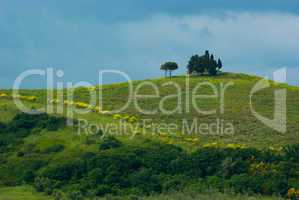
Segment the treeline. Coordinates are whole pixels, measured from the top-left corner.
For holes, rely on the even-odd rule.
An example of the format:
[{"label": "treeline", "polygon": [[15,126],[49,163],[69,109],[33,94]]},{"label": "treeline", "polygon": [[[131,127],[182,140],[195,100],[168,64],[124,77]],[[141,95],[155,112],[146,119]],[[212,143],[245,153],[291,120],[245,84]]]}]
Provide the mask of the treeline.
[{"label": "treeline", "polygon": [[[214,76],[218,74],[221,70],[223,65],[221,60],[219,57],[216,61],[213,54],[210,54],[208,50],[206,50],[204,55],[200,56],[196,54],[191,57],[188,63],[187,68],[187,73],[190,75],[194,75],[192,74],[198,75],[202,75],[206,74],[207,75]],[[172,75],[172,71],[173,71],[178,69],[178,64],[175,62],[171,61],[165,63],[160,66],[161,67],[159,68],[165,72],[165,77],[167,77],[167,73],[169,72],[169,76],[171,79]]]},{"label": "treeline", "polygon": [[30,183],[33,184],[37,190],[53,194],[57,193],[71,197],[72,195],[76,194],[76,198],[86,196],[92,197],[97,196],[103,196],[109,194],[118,196],[135,195],[141,196],[156,193],[166,193],[172,191],[179,191],[189,187],[193,187],[204,192],[212,188],[221,192],[228,191],[233,191],[239,193],[254,193],[266,195],[277,195],[286,196],[288,189],[292,187],[297,187],[298,181],[298,158],[299,146],[289,146],[280,156],[271,152],[264,152],[252,148],[244,149],[233,149],[203,148],[191,153],[187,153],[180,148],[173,145],[152,142],[148,141],[142,146],[135,147],[122,143],[113,137],[105,139],[99,146],[99,152],[95,153],[87,153],[77,158],[54,164],[47,166],[39,172],[34,174],[34,181]]}]

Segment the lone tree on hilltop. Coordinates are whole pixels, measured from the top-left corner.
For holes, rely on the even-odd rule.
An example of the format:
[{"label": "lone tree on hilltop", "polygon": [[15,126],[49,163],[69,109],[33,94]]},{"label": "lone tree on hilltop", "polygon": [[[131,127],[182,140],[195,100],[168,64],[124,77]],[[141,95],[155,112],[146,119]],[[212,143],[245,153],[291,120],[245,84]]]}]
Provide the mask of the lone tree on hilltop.
[{"label": "lone tree on hilltop", "polygon": [[187,67],[188,74],[191,74],[195,73],[201,75],[203,74],[207,74],[211,76],[215,76],[219,72],[222,67],[222,62],[219,57],[218,61],[216,61],[213,54],[210,54],[208,50],[206,50],[204,55],[201,56],[195,55],[192,56],[189,61]]},{"label": "lone tree on hilltop", "polygon": [[172,71],[177,70],[178,68],[178,64],[175,62],[167,62],[163,64],[162,64],[160,68],[160,69],[165,71],[165,77],[167,73],[167,71],[169,71],[169,75],[171,79],[172,75]]},{"label": "lone tree on hilltop", "polygon": [[166,65],[164,64],[163,63],[160,67],[160,70],[163,70],[165,73],[165,77],[167,77],[167,73],[168,69]]}]

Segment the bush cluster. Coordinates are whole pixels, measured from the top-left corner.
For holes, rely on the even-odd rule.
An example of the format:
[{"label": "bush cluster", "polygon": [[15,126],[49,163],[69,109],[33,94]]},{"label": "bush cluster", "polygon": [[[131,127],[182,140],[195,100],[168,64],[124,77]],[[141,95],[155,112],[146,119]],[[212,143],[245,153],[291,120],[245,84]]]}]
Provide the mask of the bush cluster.
[{"label": "bush cluster", "polygon": [[[6,185],[31,184],[39,191],[56,196],[66,196],[72,199],[81,199],[86,196],[123,195],[148,195],[155,193],[168,192],[182,190],[187,187],[206,189],[212,188],[221,191],[232,190],[239,193],[254,193],[266,195],[290,195],[293,187],[296,192],[299,187],[299,145],[290,145],[278,152],[267,150],[259,150],[252,148],[238,148],[220,147],[213,145],[203,147],[193,152],[186,152],[181,148],[174,145],[145,140],[137,145],[122,142],[114,137],[108,137],[99,143],[98,149],[91,152],[84,152],[80,149],[75,156],[66,155],[63,159],[51,159],[51,156],[63,150],[63,145],[55,144],[42,151],[38,150],[35,145],[29,145],[17,154],[17,158],[12,164],[4,158],[5,153],[1,153],[0,172],[0,184]],[[1,148],[6,148],[6,153],[10,151],[13,146],[22,141],[22,137],[29,134],[35,134],[30,131],[38,128],[41,129],[56,130],[63,126],[65,119],[41,114],[36,116],[20,113],[10,123],[0,124]]]},{"label": "bush cluster", "polygon": [[[126,195],[131,194],[144,195],[148,195],[152,193],[157,193],[181,190],[191,184],[198,184],[202,187],[211,188],[221,191],[232,190],[239,193],[255,193],[267,195],[286,195],[289,188],[294,187],[299,183],[298,170],[298,159],[294,154],[290,161],[289,153],[277,155],[271,153],[249,148],[241,149],[230,149],[202,148],[190,154],[175,146],[157,143],[147,144],[146,147],[135,147],[122,144],[114,138],[109,138],[100,145],[104,145],[110,148],[100,148],[99,153],[91,153],[82,155],[81,157],[73,160],[45,167],[38,175],[38,181],[42,176],[46,181],[50,180],[52,184],[49,189],[44,188],[45,193],[54,189],[62,190],[67,193],[72,192],[79,192],[83,195],[101,196],[109,194],[118,195]],[[299,151],[299,145],[290,147],[294,153]],[[54,184],[57,188],[52,188]]]},{"label": "bush cluster", "polygon": [[60,128],[64,127],[66,123],[66,119],[62,117],[51,116],[43,113],[32,115],[24,113],[18,113],[8,124],[0,123],[0,152],[8,151],[10,149],[14,147],[18,144],[22,142],[22,139],[37,130],[42,131],[40,130],[44,129],[51,131],[56,131]]}]

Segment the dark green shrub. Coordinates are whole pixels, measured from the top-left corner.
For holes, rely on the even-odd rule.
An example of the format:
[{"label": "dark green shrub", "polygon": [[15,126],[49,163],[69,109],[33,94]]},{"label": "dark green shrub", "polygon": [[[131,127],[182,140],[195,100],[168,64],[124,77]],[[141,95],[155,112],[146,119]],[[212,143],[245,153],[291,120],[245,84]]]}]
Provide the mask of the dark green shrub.
[{"label": "dark green shrub", "polygon": [[26,171],[23,178],[26,183],[33,183],[35,178],[35,174],[34,174],[33,170],[29,170],[27,171]]},{"label": "dark green shrub", "polygon": [[223,178],[215,176],[209,176],[208,178],[207,176],[206,182],[209,188],[212,189],[223,192],[224,190],[224,182]]},{"label": "dark green shrub", "polygon": [[1,122],[0,123],[0,134],[6,132],[7,130],[6,124],[5,124]]},{"label": "dark green shrub", "polygon": [[49,153],[55,153],[63,151],[64,147],[64,145],[60,144],[55,144],[45,149],[42,153],[48,154]]},{"label": "dark green shrub", "polygon": [[103,169],[100,168],[97,168],[93,169],[90,173],[89,171],[88,178],[88,179],[96,184],[101,184],[105,176]]},{"label": "dark green shrub", "polygon": [[262,192],[260,192],[264,195],[274,195],[272,194],[281,195],[285,195],[287,192],[289,188],[288,186],[288,182],[285,177],[277,177],[273,176],[275,177],[270,177],[266,179],[262,186]]},{"label": "dark green shrub", "polygon": [[240,193],[245,193],[252,192],[262,194],[262,187],[265,181],[265,178],[260,176],[251,176],[247,174],[239,174],[241,175],[236,175],[232,176],[230,180],[228,180],[229,184],[228,185],[232,188],[233,188],[235,192]]},{"label": "dark green shrub", "polygon": [[191,154],[192,163],[191,161],[190,166],[191,164],[189,173],[193,176],[198,176],[203,177],[212,176],[216,174],[221,168],[222,163],[225,158],[225,153],[223,150],[219,149],[201,149]]},{"label": "dark green shrub", "polygon": [[103,142],[100,145],[99,149],[101,150],[105,150],[114,148],[118,148],[118,147],[122,146],[122,143],[118,140],[115,138],[111,136],[110,137],[104,138]]},{"label": "dark green shrub", "polygon": [[69,192],[68,196],[70,200],[83,200],[83,196],[81,192],[79,191],[73,191]]},{"label": "dark green shrub", "polygon": [[170,176],[166,178],[162,181],[162,191],[167,192],[171,192],[180,191],[182,190],[186,187],[187,183],[191,180],[188,177],[181,175],[178,175],[174,176]]},{"label": "dark green shrub", "polygon": [[62,192],[58,190],[54,190],[53,193],[53,195],[52,195],[54,199],[55,200],[66,200],[64,195],[63,192]]},{"label": "dark green shrub", "polygon": [[34,181],[34,185],[35,189],[39,192],[46,192],[48,194],[52,194],[52,193],[54,189],[54,185],[52,181],[48,178],[44,177],[36,177]]},{"label": "dark green shrub", "polygon": [[139,189],[145,194],[149,194],[152,192],[161,192],[161,184],[160,184],[158,176],[151,170],[149,169],[143,168],[138,171],[130,174],[128,177],[128,181],[130,185],[131,186]]},{"label": "dark green shrub", "polygon": [[83,175],[86,171],[86,166],[83,160],[78,159],[76,160],[68,161],[63,163],[59,163],[54,165],[48,166],[42,173],[43,176],[48,178],[65,182],[73,178],[75,179],[79,179],[83,177]]},{"label": "dark green shrub", "polygon": [[64,127],[66,123],[66,119],[64,118],[59,117],[49,116],[49,118],[47,119],[45,128],[50,131],[56,131],[60,128]]},{"label": "dark green shrub", "polygon": [[98,187],[97,185],[96,191],[96,195],[99,196],[103,196],[112,192],[112,190],[110,186],[108,185],[99,185]]},{"label": "dark green shrub", "polygon": [[45,113],[35,114],[33,115],[25,113],[18,113],[13,119],[7,126],[8,130],[12,132],[27,134],[32,130],[35,128],[45,128],[52,131],[58,130],[58,128],[65,126],[66,122],[66,119],[61,117],[51,116]]},{"label": "dark green shrub", "polygon": [[294,161],[299,162],[299,144],[295,144],[297,145],[289,145],[284,147],[285,157],[288,160],[292,159],[290,160]]}]

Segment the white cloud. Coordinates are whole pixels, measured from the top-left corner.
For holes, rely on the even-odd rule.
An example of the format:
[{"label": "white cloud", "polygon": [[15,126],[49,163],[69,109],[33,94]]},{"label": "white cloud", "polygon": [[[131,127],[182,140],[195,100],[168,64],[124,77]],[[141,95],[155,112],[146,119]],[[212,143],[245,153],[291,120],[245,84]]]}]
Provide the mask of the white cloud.
[{"label": "white cloud", "polygon": [[[222,57],[226,65],[228,70],[245,71],[256,71],[263,72],[263,67],[266,71],[284,66],[291,67],[298,67],[299,61],[299,16],[285,13],[239,13],[234,12],[228,13],[223,16],[207,15],[200,15],[180,17],[158,15],[142,21],[134,21],[119,25],[118,30],[120,36],[130,52],[143,58],[145,56],[149,59],[155,58],[160,59],[177,59],[185,64],[188,56],[193,53],[201,53],[204,49],[209,49],[217,55]],[[158,60],[154,60],[152,64],[157,64]]]}]

